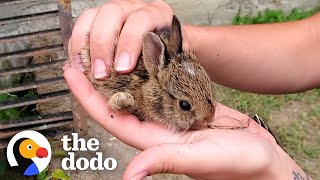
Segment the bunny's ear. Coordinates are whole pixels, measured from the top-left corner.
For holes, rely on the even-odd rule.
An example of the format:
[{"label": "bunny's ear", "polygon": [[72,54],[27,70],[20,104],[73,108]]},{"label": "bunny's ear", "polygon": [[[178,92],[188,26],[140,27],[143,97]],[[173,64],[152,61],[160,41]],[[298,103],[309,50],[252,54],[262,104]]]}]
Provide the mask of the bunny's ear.
[{"label": "bunny's ear", "polygon": [[182,40],[181,25],[177,17],[174,14],[171,27],[165,28],[159,32],[158,33],[160,37],[164,43],[166,47],[166,55],[170,56],[169,57],[169,58],[173,58],[173,55],[177,54],[182,52]]},{"label": "bunny's ear", "polygon": [[156,75],[161,67],[163,67],[165,63],[165,59],[164,55],[165,49],[164,45],[159,37],[159,36],[154,33],[150,32],[149,32],[145,34],[143,38],[143,50],[142,48],[143,59],[145,66],[148,72],[152,75]]}]

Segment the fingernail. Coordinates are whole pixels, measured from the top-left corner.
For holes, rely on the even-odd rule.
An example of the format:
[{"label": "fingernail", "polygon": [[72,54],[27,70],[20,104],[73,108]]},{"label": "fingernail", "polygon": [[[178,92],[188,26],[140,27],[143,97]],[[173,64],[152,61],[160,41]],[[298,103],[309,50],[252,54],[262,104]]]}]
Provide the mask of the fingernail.
[{"label": "fingernail", "polygon": [[116,63],[115,67],[116,71],[127,71],[129,69],[131,62],[130,55],[128,53],[124,52],[120,54],[116,62]]},{"label": "fingernail", "polygon": [[105,62],[101,59],[96,59],[94,63],[93,69],[94,73],[94,77],[97,79],[103,78],[107,76],[108,75],[107,72],[107,68]]},{"label": "fingernail", "polygon": [[148,174],[148,172],[146,171],[144,171],[140,173],[131,178],[130,180],[141,180],[147,176]]}]

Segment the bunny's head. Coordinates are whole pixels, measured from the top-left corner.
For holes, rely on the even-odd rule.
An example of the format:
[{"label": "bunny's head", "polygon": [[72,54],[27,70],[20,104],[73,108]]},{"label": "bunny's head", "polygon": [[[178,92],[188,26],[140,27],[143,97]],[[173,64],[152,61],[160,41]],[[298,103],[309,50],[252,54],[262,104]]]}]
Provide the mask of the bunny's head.
[{"label": "bunny's head", "polygon": [[149,32],[144,35],[143,42],[143,62],[149,74],[149,82],[145,90],[145,102],[148,108],[149,116],[167,127],[176,131],[185,131],[191,129],[195,129],[207,125],[212,119],[215,111],[211,86],[211,82],[205,70],[195,58],[193,53],[183,52],[182,47],[181,25],[177,18],[174,16],[171,28],[166,28],[156,33]]}]

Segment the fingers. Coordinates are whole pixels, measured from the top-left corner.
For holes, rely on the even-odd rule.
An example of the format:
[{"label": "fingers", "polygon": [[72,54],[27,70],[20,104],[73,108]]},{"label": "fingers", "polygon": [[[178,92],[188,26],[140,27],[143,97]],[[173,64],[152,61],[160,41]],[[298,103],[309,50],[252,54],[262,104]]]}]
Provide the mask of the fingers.
[{"label": "fingers", "polygon": [[94,21],[94,19],[99,9],[97,8],[92,8],[94,9],[89,9],[83,12],[78,18],[74,26],[71,38],[71,45],[68,47],[72,49],[71,50],[69,54],[69,56],[74,57],[80,53],[82,48],[83,48],[89,45],[89,37],[92,25]]},{"label": "fingers", "polygon": [[158,30],[171,24],[173,13],[171,7],[160,0],[147,4],[142,1],[138,0],[124,1],[116,0],[106,4],[100,8],[90,9],[81,14],[76,23],[72,35],[71,56],[73,57],[80,53],[81,49],[84,47],[89,46],[93,72],[97,79],[108,77],[108,68],[113,64],[113,60],[115,60],[115,69],[121,73],[127,73],[133,70],[141,53],[143,34],[148,31]]},{"label": "fingers", "polygon": [[[143,5],[140,1],[135,1],[129,4],[127,1],[117,1],[115,2],[108,3],[100,8],[94,20],[90,34],[90,50],[91,58],[93,65],[93,70],[96,78],[103,78],[109,75],[108,74],[107,67],[109,67],[113,64],[114,54],[115,49],[117,42],[119,34],[120,36],[121,29],[129,14],[135,9]],[[100,62],[105,62],[105,65],[103,64]]]},{"label": "fingers", "polygon": [[[231,175],[237,176],[238,175],[252,174],[263,171],[273,162],[273,158],[277,158],[273,147],[265,140],[258,136],[253,136],[248,133],[239,131],[216,131],[210,130],[198,137],[195,143],[185,144],[164,144],[153,147],[144,151],[134,158],[125,170],[123,180],[140,177],[144,175],[151,175],[161,173],[184,174],[199,179],[235,179],[233,178],[226,178]],[[247,152],[255,152],[249,154]]]},{"label": "fingers", "polygon": [[[195,172],[194,168],[196,168],[197,164],[201,162],[201,157],[199,156],[200,152],[194,152],[193,145],[185,144],[163,144],[158,146],[153,147],[144,151],[134,158],[132,162],[128,165],[124,173],[123,178],[125,180],[135,179],[138,180],[142,179],[147,176],[159,173],[185,174],[186,171],[189,170],[189,172]],[[194,167],[189,167],[190,163],[194,163]],[[199,158],[194,159],[194,156],[198,156]]]},{"label": "fingers", "polygon": [[166,26],[170,26],[172,21],[173,13],[171,7],[161,1],[155,1],[136,10],[129,15],[121,31],[121,35],[120,35],[116,54],[115,65],[116,70],[121,73],[127,73],[133,70],[140,55],[142,47],[143,34],[150,31],[158,30]]},{"label": "fingers", "polygon": [[141,123],[135,116],[127,114],[116,113],[111,110],[107,104],[106,98],[96,91],[91,84],[87,79],[81,72],[76,69],[65,66],[64,69],[64,76],[70,88],[74,95],[82,106],[91,117],[104,128],[119,139],[125,143],[131,146],[135,147],[139,149],[143,149],[166,142],[177,142],[178,136],[173,134],[168,130],[152,123]]}]

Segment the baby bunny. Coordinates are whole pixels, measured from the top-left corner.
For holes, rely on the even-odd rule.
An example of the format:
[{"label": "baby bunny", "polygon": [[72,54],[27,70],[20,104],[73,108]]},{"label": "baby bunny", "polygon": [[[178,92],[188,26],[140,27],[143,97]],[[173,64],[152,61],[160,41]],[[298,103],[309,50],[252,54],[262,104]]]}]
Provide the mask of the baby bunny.
[{"label": "baby bunny", "polygon": [[84,48],[81,53],[81,57],[87,78],[93,83],[94,87],[106,97],[111,108],[116,111],[125,111],[135,114],[140,120],[151,121],[158,123],[176,132],[186,131],[190,129],[197,129],[201,127],[207,127],[209,122],[212,120],[215,110],[213,103],[213,96],[211,88],[211,82],[205,70],[195,58],[194,54],[182,51],[182,43],[181,26],[179,20],[174,15],[171,27],[167,27],[157,32],[147,32],[143,38],[143,47],[142,54],[135,68],[131,73],[125,74],[121,74],[116,72],[112,66],[110,69],[110,77],[105,80],[96,80],[91,72],[90,56],[88,48]]}]

